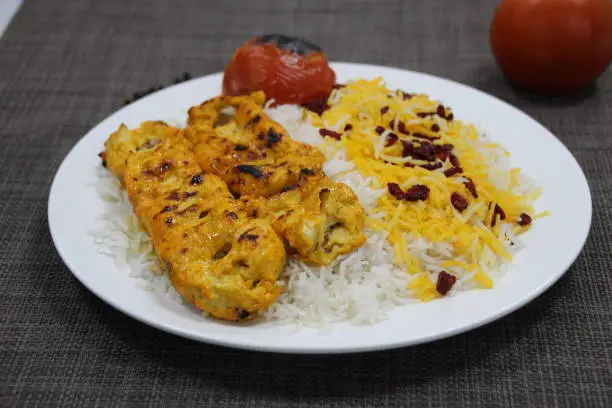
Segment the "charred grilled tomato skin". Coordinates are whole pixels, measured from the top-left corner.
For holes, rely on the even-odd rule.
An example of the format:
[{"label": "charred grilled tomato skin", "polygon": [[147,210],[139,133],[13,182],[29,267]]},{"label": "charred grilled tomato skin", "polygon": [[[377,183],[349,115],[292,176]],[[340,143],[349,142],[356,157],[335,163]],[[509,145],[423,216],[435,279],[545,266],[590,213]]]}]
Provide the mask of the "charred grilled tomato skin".
[{"label": "charred grilled tomato skin", "polygon": [[283,35],[272,34],[257,37],[252,39],[238,48],[224,70],[223,87],[223,95],[237,96],[260,90],[265,92],[267,100],[273,99],[275,105],[290,104],[306,104],[310,102],[325,99],[329,96],[334,86],[336,78],[335,72],[330,67],[326,56],[319,47],[302,39]]}]

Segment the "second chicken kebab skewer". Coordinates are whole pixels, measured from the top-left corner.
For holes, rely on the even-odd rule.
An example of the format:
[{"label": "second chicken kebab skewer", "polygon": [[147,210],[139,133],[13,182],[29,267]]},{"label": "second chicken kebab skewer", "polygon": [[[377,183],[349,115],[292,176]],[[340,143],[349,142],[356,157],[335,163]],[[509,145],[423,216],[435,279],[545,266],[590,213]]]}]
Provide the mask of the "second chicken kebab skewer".
[{"label": "second chicken kebab skewer", "polygon": [[214,98],[189,110],[189,125],[185,130],[185,136],[192,144],[198,162],[203,169],[219,176],[227,183],[231,192],[237,195],[266,197],[267,209],[274,228],[286,241],[289,247],[298,253],[303,260],[322,265],[328,264],[340,255],[348,253],[364,244],[366,240],[364,231],[365,213],[353,191],[345,184],[332,181],[323,172],[324,155],[312,146],[294,141],[283,127],[268,116],[264,110],[265,94],[259,91],[246,96]]}]

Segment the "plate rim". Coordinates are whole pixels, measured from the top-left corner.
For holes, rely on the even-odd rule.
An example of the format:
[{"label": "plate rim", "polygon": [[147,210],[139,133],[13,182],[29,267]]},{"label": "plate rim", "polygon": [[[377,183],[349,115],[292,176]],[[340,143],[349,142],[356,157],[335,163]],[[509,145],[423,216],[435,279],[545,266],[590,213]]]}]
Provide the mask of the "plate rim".
[{"label": "plate rim", "polygon": [[[493,313],[488,314],[485,318],[457,326],[451,326],[446,330],[438,331],[410,340],[390,342],[384,342],[356,347],[352,346],[348,348],[336,347],[318,347],[314,348],[290,346],[272,347],[227,339],[222,340],[215,337],[205,337],[200,333],[196,334],[136,313],[105,295],[96,287],[88,283],[73,264],[58,241],[57,233],[52,220],[52,212],[61,174],[69,158],[94,131],[105,122],[110,121],[131,105],[124,106],[114,111],[90,128],[68,151],[57,168],[52,181],[47,202],[47,218],[50,234],[55,248],[60,257],[73,276],[95,296],[118,311],[148,326],[185,338],[207,344],[245,350],[286,354],[348,354],[389,350],[422,344],[455,336],[486,325],[507,316],[531,302],[546,292],[568,272],[583,251],[591,231],[593,218],[593,204],[591,187],[582,167],[574,155],[559,138],[540,122],[525,112],[496,96],[469,85],[448,78],[427,73],[393,66],[338,61],[329,63],[335,69],[349,68],[390,70],[403,75],[407,74],[427,77],[433,80],[445,82],[449,86],[458,87],[494,99],[508,109],[524,116],[551,136],[554,140],[571,158],[581,180],[584,184],[588,203],[585,207],[588,221],[584,229],[584,234],[568,265],[561,272],[553,274],[541,285],[532,289],[529,294]],[[191,82],[222,75],[222,72],[215,72],[194,78],[179,84],[172,85],[162,90],[182,86]],[[144,100],[156,94],[155,92],[140,99]]]}]

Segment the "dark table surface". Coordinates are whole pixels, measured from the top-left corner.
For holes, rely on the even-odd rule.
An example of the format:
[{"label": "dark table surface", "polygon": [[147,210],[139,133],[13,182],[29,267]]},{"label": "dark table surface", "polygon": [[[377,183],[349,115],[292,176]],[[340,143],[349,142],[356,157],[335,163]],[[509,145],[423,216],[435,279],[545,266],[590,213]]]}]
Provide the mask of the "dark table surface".
[{"label": "dark table surface", "polygon": [[[0,42],[0,407],[49,405],[74,406],[127,406],[303,407],[508,406],[539,406],[596,407],[612,406],[611,232],[612,218],[612,77],[609,70],[595,87],[571,98],[554,99],[525,95],[508,86],[494,65],[488,46],[488,27],[496,2],[491,0],[220,1],[26,0]],[[588,178],[594,198],[594,223],[585,250],[567,274],[545,294],[515,313],[475,331],[430,344],[384,352],[344,356],[290,356],[237,351],[190,341],[150,328],[118,312],[91,294],[74,278],[58,257],[49,236],[46,211],[50,181],[66,153],[90,128],[122,105],[125,96],[153,84],[166,83],[185,70],[197,76],[221,70],[235,48],[250,37],[267,31],[302,35],[323,46],[331,59],[389,65],[426,72],[460,81],[502,98],[533,116],[556,134],[578,159]]]}]

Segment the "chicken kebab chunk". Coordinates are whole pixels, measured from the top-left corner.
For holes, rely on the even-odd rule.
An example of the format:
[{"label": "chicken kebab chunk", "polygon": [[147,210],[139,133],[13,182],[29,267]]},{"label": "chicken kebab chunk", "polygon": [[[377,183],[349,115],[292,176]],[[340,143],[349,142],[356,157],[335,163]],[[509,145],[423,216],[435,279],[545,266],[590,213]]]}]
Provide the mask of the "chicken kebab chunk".
[{"label": "chicken kebab chunk", "polygon": [[214,98],[189,110],[189,125],[185,131],[185,135],[192,143],[199,162],[203,169],[219,175],[226,181],[231,191],[243,195],[268,197],[298,182],[301,169],[306,168],[316,171],[321,171],[325,158],[319,150],[309,145],[293,141],[282,126],[270,119],[263,109],[265,98],[264,92],[255,92],[247,96],[230,97],[224,96]]},{"label": "chicken kebab chunk", "polygon": [[105,142],[105,150],[101,155],[103,162],[124,184],[135,212],[151,236],[154,247],[161,262],[169,271],[173,285],[184,298],[198,308],[218,318],[235,321],[251,319],[278,298],[280,290],[276,282],[286,263],[286,254],[284,243],[267,220],[259,216],[264,212],[261,199],[235,199],[222,179],[215,175],[202,170],[181,131],[160,122],[144,122],[139,128],[129,129],[123,125]]},{"label": "chicken kebab chunk", "polygon": [[189,125],[185,130],[185,136],[191,142],[198,162],[202,168],[220,176],[228,185],[231,192],[238,196],[257,196],[266,198],[268,215],[274,228],[285,240],[289,249],[298,253],[302,259],[316,264],[327,265],[340,255],[348,253],[364,244],[366,240],[364,231],[365,213],[353,191],[345,184],[332,181],[323,172],[324,155],[313,146],[293,141],[283,127],[268,116],[264,111],[265,95],[259,91],[246,96],[214,98],[189,110]]}]

